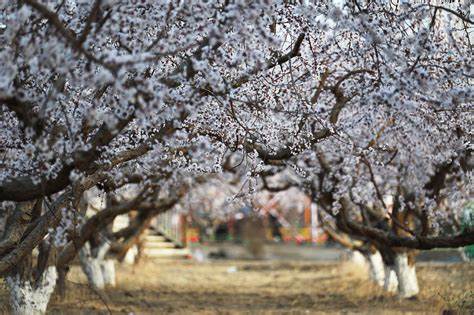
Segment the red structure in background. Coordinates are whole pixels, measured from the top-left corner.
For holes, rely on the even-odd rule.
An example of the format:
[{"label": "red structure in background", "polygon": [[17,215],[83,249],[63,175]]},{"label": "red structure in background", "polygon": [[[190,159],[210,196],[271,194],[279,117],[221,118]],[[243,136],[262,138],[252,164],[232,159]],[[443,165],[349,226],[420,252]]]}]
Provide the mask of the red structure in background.
[{"label": "red structure in background", "polygon": [[244,232],[242,228],[249,215],[261,221],[260,229],[264,229],[264,236],[267,241],[293,242],[300,244],[316,243],[318,244],[325,243],[328,237],[319,225],[317,210],[315,205],[311,203],[310,198],[301,193],[297,195],[289,193],[287,194],[268,194],[258,199],[253,210],[249,207],[243,208],[239,212],[231,214],[227,219],[206,218],[200,217],[195,218],[196,212],[192,211],[188,214],[173,210],[159,216],[156,226],[161,233],[180,246],[187,247],[188,241],[192,243],[206,241],[222,241],[226,240],[241,241]]},{"label": "red structure in background", "polygon": [[297,206],[303,206],[303,211],[299,214],[297,209],[293,209],[293,215],[296,211],[297,216],[297,220],[290,223],[289,219],[285,218],[284,213],[292,213],[287,209],[283,209],[277,194],[267,201],[262,207],[260,211],[262,215],[267,217],[270,215],[277,217],[281,225],[281,233],[283,236],[283,241],[287,242],[291,242],[293,241],[299,244],[306,243],[324,243],[328,238],[326,234],[319,225],[318,215],[316,209],[316,205],[311,202],[310,198],[303,196],[301,203]]}]

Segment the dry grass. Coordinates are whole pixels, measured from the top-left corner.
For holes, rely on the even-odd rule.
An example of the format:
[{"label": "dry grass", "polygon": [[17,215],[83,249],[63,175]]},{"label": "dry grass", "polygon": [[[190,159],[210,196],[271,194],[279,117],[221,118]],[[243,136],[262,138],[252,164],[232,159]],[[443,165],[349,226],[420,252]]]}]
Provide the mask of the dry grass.
[{"label": "dry grass", "polygon": [[[166,313],[185,314],[309,314],[440,314],[443,309],[462,309],[464,313],[474,312],[473,298],[474,286],[474,265],[465,264],[437,266],[422,266],[418,268],[421,293],[417,300],[401,301],[396,297],[388,295],[368,280],[364,271],[357,267],[349,264],[336,264],[306,263],[222,261],[210,263],[198,263],[190,261],[162,261],[156,262],[146,261],[137,266],[131,267],[120,266],[118,273],[118,288],[106,290],[107,304],[113,314],[162,314]],[[56,296],[52,299],[49,309],[52,314],[108,314],[107,309],[100,297],[87,287],[84,275],[74,266],[68,285],[69,289],[65,300],[60,302]],[[0,290],[0,305],[7,303],[7,296],[5,290]]]}]

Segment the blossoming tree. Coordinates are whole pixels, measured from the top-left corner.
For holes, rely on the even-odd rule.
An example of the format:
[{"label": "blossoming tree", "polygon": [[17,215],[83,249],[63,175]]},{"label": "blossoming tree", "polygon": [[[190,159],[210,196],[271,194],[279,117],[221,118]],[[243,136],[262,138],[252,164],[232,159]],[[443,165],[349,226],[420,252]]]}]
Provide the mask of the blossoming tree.
[{"label": "blossoming tree", "polygon": [[[26,0],[0,3],[0,131],[1,154],[0,197],[4,209],[10,207],[9,224],[0,243],[0,273],[9,274],[14,310],[19,313],[45,312],[55,274],[54,266],[79,250],[70,237],[56,260],[51,253],[54,236],[62,237],[61,222],[78,210],[85,191],[97,185],[114,188],[130,182],[139,182],[142,197],[109,206],[81,227],[80,246],[91,239],[86,238],[88,223],[103,226],[117,213],[123,213],[142,204],[163,200],[153,192],[165,182],[180,183],[183,176],[226,171],[229,153],[241,155],[249,189],[255,187],[256,175],[290,166],[309,185],[316,184],[316,201],[331,192],[327,212],[342,221],[347,232],[391,247],[428,248],[472,244],[473,233],[434,236],[433,232],[444,225],[436,222],[456,217],[461,203],[472,194],[472,65],[470,37],[473,22],[463,6],[457,8],[428,5],[393,4],[380,1],[350,1],[338,6],[331,2],[247,0],[137,1],[104,0],[86,1]],[[393,235],[357,218],[367,208],[387,214],[394,229],[404,230]],[[44,241],[48,241],[36,272],[15,270],[15,266]],[[421,228],[396,224],[397,212],[417,218]],[[383,195],[396,196],[392,214],[387,210]],[[321,153],[329,163],[322,164]]]}]

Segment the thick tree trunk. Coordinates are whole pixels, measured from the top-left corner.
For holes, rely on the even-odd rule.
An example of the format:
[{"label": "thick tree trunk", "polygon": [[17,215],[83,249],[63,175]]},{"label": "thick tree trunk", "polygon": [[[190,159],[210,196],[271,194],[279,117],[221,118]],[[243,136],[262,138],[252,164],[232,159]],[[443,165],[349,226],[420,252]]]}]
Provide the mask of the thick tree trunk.
[{"label": "thick tree trunk", "polygon": [[394,266],[391,266],[385,265],[384,289],[384,290],[391,293],[396,293],[398,289],[398,281]]},{"label": "thick tree trunk", "polygon": [[91,259],[83,260],[81,258],[81,265],[84,272],[85,273],[90,284],[91,285],[99,289],[104,289],[105,285],[102,274],[100,261],[96,259],[92,258]]},{"label": "thick tree trunk", "polygon": [[416,296],[419,292],[419,288],[417,279],[415,266],[414,262],[409,261],[407,253],[403,252],[404,253],[397,253],[395,257],[395,270],[398,280],[398,285],[399,293],[400,297],[405,298],[410,298]]},{"label": "thick tree trunk", "polygon": [[381,255],[379,251],[375,251],[374,253],[369,253],[368,258],[370,265],[370,273],[372,280],[374,280],[379,286],[383,287],[384,285],[384,279],[385,273],[383,260]]},{"label": "thick tree trunk", "polygon": [[56,267],[52,266],[48,266],[35,287],[30,281],[22,281],[18,274],[6,277],[6,281],[10,294],[12,313],[16,315],[37,315],[46,313],[47,306],[55,287],[58,275],[57,274]]},{"label": "thick tree trunk", "polygon": [[90,242],[86,242],[82,248],[79,253],[79,257],[81,264],[82,269],[86,275],[90,284],[98,289],[104,289],[106,285],[115,285],[115,271],[113,263],[107,262],[109,261],[104,259],[107,252],[111,245],[107,242],[102,243],[99,247],[91,250]]},{"label": "thick tree trunk", "polygon": [[114,287],[116,286],[116,284],[115,263],[113,259],[105,259],[101,265],[101,269],[103,277],[104,284],[105,286]]}]

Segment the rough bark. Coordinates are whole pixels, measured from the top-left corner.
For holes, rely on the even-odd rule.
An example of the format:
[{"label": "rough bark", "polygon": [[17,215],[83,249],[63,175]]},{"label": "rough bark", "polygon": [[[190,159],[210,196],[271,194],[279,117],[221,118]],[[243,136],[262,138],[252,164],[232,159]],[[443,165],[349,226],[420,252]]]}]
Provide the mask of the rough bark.
[{"label": "rough bark", "polygon": [[403,247],[417,249],[450,248],[455,248],[474,244],[474,231],[467,230],[459,234],[446,236],[423,236],[419,235],[413,236],[399,236],[387,231],[374,227],[370,227],[352,220],[349,216],[350,210],[352,207],[348,198],[343,197],[341,200],[342,207],[340,212],[345,226],[345,230],[349,231],[354,235],[361,237],[365,237],[392,247]]},{"label": "rough bark", "polygon": [[49,266],[43,273],[36,285],[29,280],[22,280],[19,274],[6,277],[6,283],[10,293],[11,309],[13,314],[18,315],[37,315],[46,313],[47,306],[56,284],[57,276],[57,272],[55,266]]},{"label": "rough bark", "polygon": [[35,208],[39,206],[37,202],[33,207],[34,202],[20,202],[22,203],[17,203],[14,212],[7,218],[4,232],[0,241],[0,255],[4,254],[18,245],[32,218],[32,214]]},{"label": "rough bark", "polygon": [[25,232],[20,243],[15,246],[11,251],[1,257],[0,262],[0,274],[5,274],[9,272],[23,259],[32,252],[33,249],[40,244],[47,234],[49,229],[56,227],[59,223],[62,217],[61,212],[62,207],[67,203],[71,192],[68,190],[63,193],[53,204],[50,211],[48,211],[42,215],[39,219],[32,223]]}]

